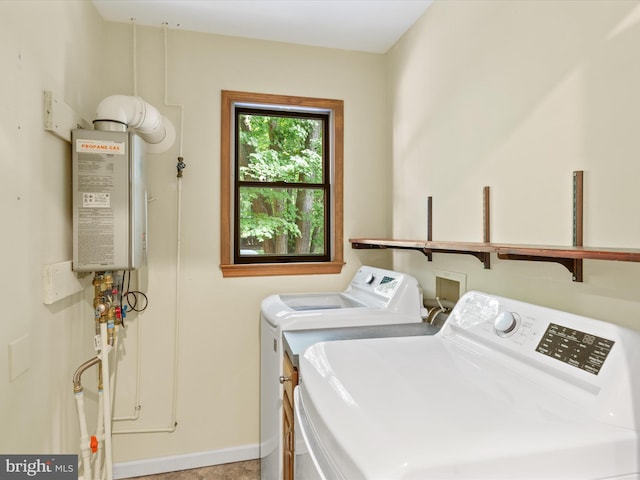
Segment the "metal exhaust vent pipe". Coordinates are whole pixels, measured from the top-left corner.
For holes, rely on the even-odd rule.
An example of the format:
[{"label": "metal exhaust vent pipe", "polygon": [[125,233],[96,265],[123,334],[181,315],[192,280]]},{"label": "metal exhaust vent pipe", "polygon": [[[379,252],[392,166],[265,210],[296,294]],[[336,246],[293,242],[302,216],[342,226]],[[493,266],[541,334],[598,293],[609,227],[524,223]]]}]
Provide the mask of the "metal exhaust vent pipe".
[{"label": "metal exhaust vent pipe", "polygon": [[119,131],[126,131],[128,127],[135,129],[138,134],[148,145],[147,151],[151,153],[162,153],[168,150],[173,144],[175,140],[175,129],[172,123],[153,106],[137,96],[113,95],[102,100],[98,106],[95,119],[93,123],[96,130]]}]

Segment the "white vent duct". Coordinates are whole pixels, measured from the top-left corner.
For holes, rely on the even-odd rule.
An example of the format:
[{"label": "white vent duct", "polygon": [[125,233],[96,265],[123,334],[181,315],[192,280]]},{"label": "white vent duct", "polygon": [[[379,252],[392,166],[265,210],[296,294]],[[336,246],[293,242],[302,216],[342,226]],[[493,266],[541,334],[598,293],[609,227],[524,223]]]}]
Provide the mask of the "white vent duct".
[{"label": "white vent duct", "polygon": [[137,96],[113,95],[102,100],[98,106],[94,123],[96,130],[125,131],[128,127],[135,129],[138,134],[148,145],[147,151],[151,153],[162,153],[168,150],[173,144],[175,140],[175,129],[172,123],[153,106]]}]

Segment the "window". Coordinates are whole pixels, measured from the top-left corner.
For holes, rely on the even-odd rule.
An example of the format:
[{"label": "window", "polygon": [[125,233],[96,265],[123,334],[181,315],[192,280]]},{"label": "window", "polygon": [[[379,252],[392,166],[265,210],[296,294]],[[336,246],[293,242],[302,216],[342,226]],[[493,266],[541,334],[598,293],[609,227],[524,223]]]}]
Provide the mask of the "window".
[{"label": "window", "polygon": [[224,276],[292,275],[319,273],[340,273],[343,263],[342,214],[343,101],[275,95],[222,91],[221,146],[221,268]]}]

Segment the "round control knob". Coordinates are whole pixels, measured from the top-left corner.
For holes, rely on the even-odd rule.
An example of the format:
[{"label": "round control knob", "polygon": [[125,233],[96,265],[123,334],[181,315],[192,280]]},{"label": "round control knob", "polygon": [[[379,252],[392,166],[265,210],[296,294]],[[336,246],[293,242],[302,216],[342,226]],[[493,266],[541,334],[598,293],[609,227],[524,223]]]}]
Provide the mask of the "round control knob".
[{"label": "round control knob", "polygon": [[367,275],[365,279],[365,282],[367,285],[371,285],[375,279],[375,275],[371,273]]},{"label": "round control knob", "polygon": [[514,315],[510,312],[505,311],[501,313],[495,318],[494,323],[494,327],[496,331],[499,335],[507,334],[511,332],[515,329],[517,325],[517,321]]}]

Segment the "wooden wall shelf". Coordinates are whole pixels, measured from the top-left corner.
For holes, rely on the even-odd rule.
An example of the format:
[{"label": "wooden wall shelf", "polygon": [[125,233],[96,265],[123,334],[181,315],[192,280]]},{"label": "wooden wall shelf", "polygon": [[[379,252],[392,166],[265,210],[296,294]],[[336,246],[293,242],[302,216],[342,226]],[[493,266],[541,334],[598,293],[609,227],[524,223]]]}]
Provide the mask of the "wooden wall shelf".
[{"label": "wooden wall shelf", "polygon": [[353,249],[411,249],[421,251],[431,262],[433,253],[449,253],[473,255],[483,263],[485,269],[489,269],[491,253],[495,253],[499,259],[560,263],[571,272],[573,281],[582,283],[583,275],[583,259],[631,262],[640,262],[640,249],[583,247],[583,198],[584,192],[583,171],[574,171],[572,176],[573,184],[573,246],[521,245],[499,244],[490,242],[490,187],[483,188],[483,242],[432,241],[432,197],[428,197],[427,212],[427,240],[399,240],[375,238],[364,238],[350,239]]},{"label": "wooden wall shelf", "polygon": [[487,258],[492,253],[496,253],[499,259],[510,260],[542,261],[559,263],[567,268],[574,276],[574,281],[582,281],[582,266],[575,261],[584,259],[635,262],[640,262],[640,249],[625,249],[572,246],[518,245],[490,243],[470,242],[407,240],[400,240],[376,238],[357,238],[349,240],[353,249],[410,249],[420,251],[424,254],[429,253],[445,253],[468,254],[475,256],[489,269]]}]

